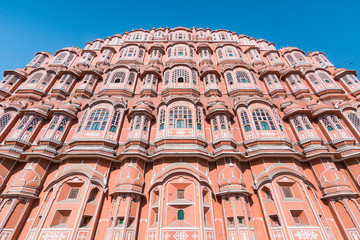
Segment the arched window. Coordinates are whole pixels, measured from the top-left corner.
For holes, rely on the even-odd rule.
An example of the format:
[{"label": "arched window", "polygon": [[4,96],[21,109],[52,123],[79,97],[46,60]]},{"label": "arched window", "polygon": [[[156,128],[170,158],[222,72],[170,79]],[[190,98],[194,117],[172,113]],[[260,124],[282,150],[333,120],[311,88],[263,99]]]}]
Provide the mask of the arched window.
[{"label": "arched window", "polygon": [[244,111],[243,110],[240,114],[241,120],[242,120],[242,124],[243,124],[245,132],[248,132],[252,131],[250,124],[250,123],[247,113]]},{"label": "arched window", "polygon": [[108,110],[104,109],[99,109],[92,112],[88,120],[85,130],[105,130],[106,125],[109,117],[109,113]]},{"label": "arched window", "polygon": [[0,132],[4,131],[3,130],[8,124],[12,118],[12,114],[9,112],[7,112],[3,114],[0,118]]},{"label": "arched window", "polygon": [[81,132],[80,131],[84,123],[85,119],[87,115],[88,110],[86,110],[83,115],[81,120],[79,124],[79,126],[77,130],[77,132]]},{"label": "arched window", "polygon": [[126,73],[122,71],[118,71],[117,73],[116,71],[112,77],[111,83],[124,83],[125,79]]},{"label": "arched window", "polygon": [[129,86],[133,85],[135,80],[136,76],[134,72],[131,72],[128,79],[128,85],[131,85]]},{"label": "arched window", "polygon": [[261,130],[270,130],[269,124],[267,122],[263,121],[259,124],[261,125]]},{"label": "arched window", "polygon": [[88,202],[91,202],[95,200],[97,195],[99,191],[96,187],[95,189],[92,190],[89,196]]},{"label": "arched window", "polygon": [[238,83],[250,83],[250,81],[249,76],[245,73],[247,72],[239,71],[237,72],[236,73],[236,78]]},{"label": "arched window", "polygon": [[178,210],[177,217],[178,220],[184,220],[184,211],[182,210]]},{"label": "arched window", "polygon": [[[360,120],[359,116],[355,113],[349,113],[347,116],[348,118],[359,132],[360,132]],[[1,118],[0,121],[1,123]]]},{"label": "arched window", "polygon": [[323,116],[318,119],[320,119],[322,123],[329,132],[335,130],[335,128],[340,130],[344,129],[343,128],[340,122],[336,116],[332,114],[328,114],[328,115]]},{"label": "arched window", "polygon": [[169,71],[166,71],[165,74],[165,84],[168,84],[169,82],[170,75]]},{"label": "arched window", "polygon": [[159,130],[164,130],[165,120],[165,109],[162,109],[160,115],[160,123]]},{"label": "arched window", "polygon": [[327,130],[329,131],[333,131],[335,129],[331,126],[327,126]]},{"label": "arched window", "polygon": [[231,73],[229,71],[226,75],[226,78],[229,85],[233,85],[233,77]]},{"label": "arched window", "polygon": [[172,81],[173,83],[182,82],[189,83],[189,78],[190,80],[189,73],[187,70],[181,69],[177,69],[172,72]]},{"label": "arched window", "polygon": [[119,123],[121,114],[119,110],[115,110],[115,112],[112,119],[110,127],[110,132],[111,132],[115,133],[117,130]]},{"label": "arched window", "polygon": [[214,117],[213,122],[214,130],[215,132],[218,131],[218,124],[216,119]]},{"label": "arched window", "polygon": [[269,189],[265,187],[263,190],[265,197],[266,201],[267,200],[273,201],[272,195]]},{"label": "arched window", "polygon": [[91,130],[99,130],[100,126],[100,122],[94,122],[91,126]]},{"label": "arched window", "polygon": [[192,114],[190,109],[186,107],[175,107],[170,110],[169,121],[169,128],[192,128],[192,123],[193,125],[192,118]]},{"label": "arched window", "polygon": [[202,117],[201,110],[199,107],[196,111],[196,118],[197,128],[198,130],[202,130]]},{"label": "arched window", "polygon": [[270,115],[268,111],[261,109],[255,109],[257,110],[253,110],[252,114],[256,129],[259,130],[276,130],[276,128]]}]

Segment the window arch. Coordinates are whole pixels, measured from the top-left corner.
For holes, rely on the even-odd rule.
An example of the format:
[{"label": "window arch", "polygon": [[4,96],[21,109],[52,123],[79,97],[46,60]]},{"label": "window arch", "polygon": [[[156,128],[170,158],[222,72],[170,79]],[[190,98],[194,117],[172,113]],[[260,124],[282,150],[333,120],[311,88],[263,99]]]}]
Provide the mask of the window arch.
[{"label": "window arch", "polygon": [[238,83],[250,83],[250,79],[247,73],[242,71],[237,71],[236,74],[236,79]]},{"label": "window arch", "polygon": [[128,83],[127,84],[131,86],[133,85],[135,80],[136,76],[134,72],[131,72],[128,79]]},{"label": "window arch", "polygon": [[228,72],[226,75],[226,78],[229,85],[233,85],[234,81],[233,82],[233,77],[231,73],[232,72]]},{"label": "window arch", "polygon": [[180,220],[184,220],[184,210],[178,210],[177,215],[177,219]]},{"label": "window arch", "polygon": [[33,84],[39,82],[39,80],[43,77],[44,73],[39,72],[41,73],[36,73],[29,79],[28,83],[32,83]]},{"label": "window arch", "polygon": [[160,113],[160,121],[159,130],[164,130],[165,124],[165,109],[162,109]]},{"label": "window arch", "polygon": [[252,131],[249,118],[247,112],[243,111],[241,111],[240,115],[241,119],[245,132],[249,132]]},{"label": "window arch", "polygon": [[117,130],[119,124],[121,113],[117,108],[117,111],[116,109],[112,118],[110,128],[110,132],[111,132],[115,133]]},{"label": "window arch", "polygon": [[183,69],[177,69],[172,72],[172,82],[175,83],[189,83],[190,78],[189,73],[187,70]]},{"label": "window arch", "polygon": [[267,111],[263,109],[255,109],[254,111],[253,109],[252,115],[255,125],[256,129],[259,130],[276,130],[276,128],[275,126],[272,118],[268,111]]},{"label": "window arch", "polygon": [[117,71],[119,72],[115,72],[112,77],[111,82],[112,83],[124,83],[125,79],[126,73],[122,71]]},{"label": "window arch", "polygon": [[193,126],[192,113],[190,108],[184,107],[174,107],[170,110],[169,119],[169,128],[192,128]]},{"label": "window arch", "polygon": [[101,130],[101,131],[105,130],[106,125],[108,121],[109,115],[109,114],[108,110],[104,109],[97,109],[99,110],[94,110],[91,114],[86,125],[85,130]]},{"label": "window arch", "polygon": [[5,112],[2,116],[1,114],[0,121],[0,134],[9,123],[13,116],[14,115],[9,112]]},{"label": "window arch", "polygon": [[201,109],[199,108],[197,108],[196,113],[196,122],[197,130],[202,130],[202,116]]},{"label": "window arch", "polygon": [[[349,113],[347,116],[348,118],[352,123],[357,130],[359,133],[360,131],[360,116],[359,118],[358,114],[354,113]],[[0,120],[1,122],[1,118]]]}]

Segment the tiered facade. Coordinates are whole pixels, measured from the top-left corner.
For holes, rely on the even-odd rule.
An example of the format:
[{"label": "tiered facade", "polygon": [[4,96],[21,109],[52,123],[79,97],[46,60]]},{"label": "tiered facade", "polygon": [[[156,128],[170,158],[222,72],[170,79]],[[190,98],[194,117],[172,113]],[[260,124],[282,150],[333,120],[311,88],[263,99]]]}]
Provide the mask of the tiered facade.
[{"label": "tiered facade", "polygon": [[354,70],[335,68],[322,52],[305,53],[298,48],[288,47],[277,50],[273,43],[228,31],[180,27],[172,29],[137,30],[87,43],[84,49],[64,48],[54,54],[39,52],[25,68],[6,71],[0,85],[0,194],[0,239],[81,240],[99,239],[112,240],[211,240],[280,239],[309,240],[360,239],[360,99],[360,83]]}]

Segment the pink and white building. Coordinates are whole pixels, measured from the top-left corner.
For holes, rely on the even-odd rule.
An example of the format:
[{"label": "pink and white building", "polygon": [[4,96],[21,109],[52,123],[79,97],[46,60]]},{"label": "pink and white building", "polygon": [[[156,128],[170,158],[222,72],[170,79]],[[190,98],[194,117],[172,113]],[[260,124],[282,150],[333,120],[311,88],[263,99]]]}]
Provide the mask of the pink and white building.
[{"label": "pink and white building", "polygon": [[336,68],[323,53],[317,51],[307,54],[295,47],[276,49],[274,43],[224,30],[176,27],[145,30],[140,29],[87,43],[84,48],[64,48],[54,53],[38,52],[25,68],[5,71],[0,84],[0,240],[20,239],[25,240],[132,240],[136,239],[157,240],[291,240],[360,240],[360,83],[355,71]]}]

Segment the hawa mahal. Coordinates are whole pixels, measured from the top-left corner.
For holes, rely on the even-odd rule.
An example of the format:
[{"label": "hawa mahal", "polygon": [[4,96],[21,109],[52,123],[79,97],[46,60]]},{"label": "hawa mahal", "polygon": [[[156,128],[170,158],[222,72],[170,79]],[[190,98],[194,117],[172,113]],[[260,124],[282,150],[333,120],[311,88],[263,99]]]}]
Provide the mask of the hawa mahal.
[{"label": "hawa mahal", "polygon": [[71,47],[62,49],[53,54],[39,51],[25,68],[5,71],[0,87],[0,240],[20,239],[25,240],[218,240],[336,240],[341,239],[360,240],[360,83],[355,71],[335,67],[322,52],[315,51],[307,54],[295,47],[276,49],[274,43],[261,39],[256,39],[229,31],[179,27],[145,30],[135,30],[90,42],[82,49]]}]

